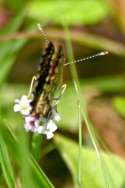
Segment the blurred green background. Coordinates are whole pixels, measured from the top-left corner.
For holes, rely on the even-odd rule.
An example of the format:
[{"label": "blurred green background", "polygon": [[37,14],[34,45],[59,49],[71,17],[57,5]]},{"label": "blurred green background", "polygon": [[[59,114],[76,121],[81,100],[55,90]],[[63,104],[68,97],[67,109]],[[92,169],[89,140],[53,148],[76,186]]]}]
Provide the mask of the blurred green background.
[{"label": "blurred green background", "polygon": [[[125,188],[125,121],[125,0],[62,0],[31,0],[27,1],[21,0],[0,0],[0,130],[0,188],[50,188],[54,187],[59,188],[71,188],[75,187],[80,188]],[[24,121],[20,114],[14,113],[13,108],[15,98],[19,98],[23,95],[28,93],[31,80],[37,69],[46,42],[45,37],[38,29],[37,24],[41,24],[48,40],[52,41],[56,47],[59,43],[63,46],[65,59],[65,63],[82,58],[87,57],[102,51],[109,51],[108,55],[96,57],[89,60],[64,67],[63,76],[63,82],[67,84],[67,88],[59,103],[58,109],[61,119],[57,133],[53,139],[48,141],[42,135],[33,135],[24,131],[23,127]],[[78,105],[80,101],[81,112],[82,134],[82,140],[83,144],[79,158],[78,130],[80,125],[78,119],[79,114]],[[74,80],[79,88],[78,94],[74,87]],[[81,174],[79,174],[79,161],[81,166]]]}]

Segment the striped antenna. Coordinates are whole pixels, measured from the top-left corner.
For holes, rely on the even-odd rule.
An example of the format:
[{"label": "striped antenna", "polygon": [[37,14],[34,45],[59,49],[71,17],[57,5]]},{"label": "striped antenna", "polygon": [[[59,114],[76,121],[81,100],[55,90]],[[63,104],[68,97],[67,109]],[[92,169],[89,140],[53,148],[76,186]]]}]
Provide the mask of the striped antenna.
[{"label": "striped antenna", "polygon": [[39,31],[41,32],[45,39],[48,44],[49,41],[47,37],[47,35],[40,24],[39,22],[37,25]]},{"label": "striped antenna", "polygon": [[79,59],[65,64],[63,65],[66,66],[70,64],[79,63],[80,63],[87,60],[100,56],[103,56],[108,54],[110,52],[106,51],[103,51],[94,55],[89,56],[84,58]]}]

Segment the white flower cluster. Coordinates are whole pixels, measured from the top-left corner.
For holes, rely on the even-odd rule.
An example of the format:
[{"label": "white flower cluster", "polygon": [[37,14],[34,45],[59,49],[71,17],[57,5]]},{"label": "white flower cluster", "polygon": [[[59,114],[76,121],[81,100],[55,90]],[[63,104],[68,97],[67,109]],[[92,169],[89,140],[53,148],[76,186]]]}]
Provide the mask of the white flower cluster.
[{"label": "white flower cluster", "polygon": [[15,100],[14,111],[15,112],[19,112],[24,116],[25,120],[25,122],[24,127],[26,131],[30,131],[35,133],[42,134],[46,135],[47,139],[51,139],[54,135],[54,133],[57,129],[57,125],[55,124],[55,120],[57,123],[60,119],[60,117],[58,113],[53,109],[52,114],[52,119],[48,119],[43,125],[39,125],[41,124],[40,119],[34,116],[30,115],[30,112],[32,108],[30,104],[31,102],[31,101],[28,97],[24,95],[25,96],[22,96],[20,100],[18,99]]}]

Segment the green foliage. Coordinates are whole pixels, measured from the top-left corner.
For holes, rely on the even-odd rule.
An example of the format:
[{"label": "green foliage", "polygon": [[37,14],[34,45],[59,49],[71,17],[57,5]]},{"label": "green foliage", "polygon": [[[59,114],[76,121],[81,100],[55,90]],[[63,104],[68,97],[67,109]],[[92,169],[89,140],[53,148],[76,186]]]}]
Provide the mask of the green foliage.
[{"label": "green foliage", "polygon": [[32,154],[37,161],[41,158],[41,146],[43,137],[42,139],[41,135],[35,134],[34,134],[32,138],[32,151],[31,149]]},{"label": "green foliage", "polygon": [[[76,130],[77,126],[78,119],[77,114],[77,110],[76,95],[73,84],[69,83],[67,84],[67,88],[64,94],[61,99],[59,104],[58,109],[61,115],[61,122],[60,127],[70,130],[68,129],[74,130]],[[123,79],[113,76],[115,77],[101,77],[93,79],[88,79],[80,80],[80,86],[82,91],[89,87],[90,88],[94,88],[98,90],[96,91],[100,91],[104,93],[122,92],[125,88],[125,83]],[[65,105],[65,109],[64,107]],[[75,102],[72,102],[73,101]]]},{"label": "green foliage", "polygon": [[[12,169],[12,165],[8,165],[8,161],[10,161],[10,156],[12,156],[12,160],[18,167],[20,176],[18,177],[22,184],[24,188],[30,187],[31,188],[38,187],[49,188],[53,188],[53,186],[44,173],[41,168],[37,163],[34,158],[35,157],[38,160],[40,157],[41,147],[40,143],[42,142],[42,138],[38,139],[34,138],[32,143],[31,144],[32,152],[34,156],[31,155],[29,149],[29,141],[28,134],[24,132],[23,127],[24,121],[22,117],[18,114],[13,112],[13,107],[14,99],[20,97],[22,93],[26,93],[28,89],[26,85],[21,87],[22,86],[17,85],[14,87],[9,87],[9,85],[5,86],[1,87],[0,99],[1,103],[0,108],[0,116],[1,132],[0,134],[3,139],[3,143],[0,138],[0,149],[2,148],[3,153],[0,157],[2,161],[1,160],[2,165],[5,162],[6,167],[3,173],[7,182],[9,178],[9,181],[14,180],[10,177],[12,176],[10,172],[14,170],[15,168]],[[9,151],[9,159],[5,161],[4,160],[6,156],[6,152],[4,150],[3,152],[4,146],[5,144],[6,146],[6,150]],[[10,170],[9,166],[11,166],[11,171]],[[9,96],[8,98],[8,94],[9,92]],[[4,156],[3,158],[1,157]]]},{"label": "green foliage", "polygon": [[75,25],[84,24],[93,24],[98,22],[105,18],[109,12],[108,7],[105,1],[103,0],[86,0],[82,1],[80,0],[74,1],[76,0],[70,1],[72,0],[65,1],[67,0],[59,1],[57,0],[53,1],[47,0],[49,1],[32,1],[29,7],[29,16],[38,19],[43,23],[48,20],[49,21],[53,21],[51,22],[61,24],[62,20],[66,23],[64,24],[72,25],[77,24]]},{"label": "green foliage", "polygon": [[117,97],[113,99],[113,105],[115,109],[119,114],[125,118],[125,98],[121,97]]},{"label": "green foliage", "polygon": [[[11,40],[7,41],[1,42],[0,47],[0,53],[1,51],[0,59],[0,84],[4,81],[5,81],[7,75],[9,71],[13,64],[14,60],[16,56],[15,52],[16,53],[24,44],[24,42],[27,40],[14,40],[12,41]],[[8,23],[8,25],[7,26],[0,30],[0,35],[7,34],[5,35],[13,33],[18,30],[23,21],[25,15],[25,11],[24,10],[20,12]]]},{"label": "green foliage", "polygon": [[[101,155],[102,163],[101,165],[96,155],[95,150],[84,147],[82,149],[82,179],[83,187],[92,188],[92,187],[97,188],[107,188],[106,184],[107,184],[112,188],[120,188],[124,184],[125,168],[125,161],[118,157],[109,153],[107,153],[101,152]],[[60,153],[69,168],[69,169],[73,176],[76,187],[78,187],[77,183],[78,173],[78,145],[74,142],[71,140],[59,135],[56,135],[55,140],[55,142]]]},{"label": "green foliage", "polygon": [[8,149],[4,140],[2,134],[0,134],[0,163],[2,168],[3,174],[5,178],[7,184],[9,188],[13,188],[15,187],[15,183],[13,171],[9,156]]},{"label": "green foliage", "polygon": [[21,176],[22,177],[17,177],[22,179],[21,184],[23,184],[23,188],[29,187],[32,188],[36,187],[49,188],[53,188],[53,186],[46,176],[33,157],[30,153],[28,147],[28,138],[26,133],[21,129],[20,130],[18,134],[18,137],[10,127],[8,129],[4,124],[4,128],[2,128],[0,135],[0,142],[2,149],[0,148],[0,158],[2,166],[3,173],[7,182],[9,186],[9,188],[13,188],[14,187],[13,182],[12,170],[12,166],[10,163],[10,158],[9,160],[10,155],[7,154],[7,150],[9,150],[9,151],[12,156],[13,160],[17,163],[20,170]]},{"label": "green foliage", "polygon": [[18,4],[16,0],[13,0],[9,1],[11,0],[6,0],[6,4],[14,11],[17,12],[21,10],[23,7],[24,9],[24,7],[27,2],[28,1],[22,0],[18,0]]},{"label": "green foliage", "polygon": [[[35,188],[39,187],[44,188],[54,188],[54,187],[42,170],[42,169],[37,162],[41,157],[51,150],[56,146],[52,143],[41,151],[41,145],[44,139],[39,135],[31,135],[24,132],[23,127],[24,121],[21,116],[13,112],[13,103],[14,99],[20,97],[26,90],[27,86],[16,85],[14,86],[8,84],[1,88],[0,97],[0,124],[1,128],[0,137],[0,161],[2,174],[0,174],[4,179],[8,188],[13,188],[16,186],[18,178],[23,188]],[[97,23],[103,20],[110,12],[105,0],[76,0],[67,0],[61,1],[57,0],[51,1],[50,0],[44,1],[29,1],[27,7],[27,2],[23,0],[15,1],[16,0],[8,1],[6,2],[12,11],[14,11],[15,15],[5,27],[0,30],[0,36],[4,35],[7,36],[16,33],[23,24],[29,24],[33,25],[32,19],[25,21],[26,16],[28,13],[29,18],[36,18],[35,23],[39,21],[43,24],[51,21],[52,22],[58,24],[70,25],[91,24]],[[101,161],[97,158],[96,147],[95,150],[84,147],[82,149],[82,184],[89,188],[93,187],[96,188],[105,188],[108,183],[109,187],[118,188],[124,186],[125,162],[121,159],[109,153],[100,152]],[[83,104],[86,103],[85,97],[82,101],[82,96],[79,100],[80,94],[76,97],[76,92],[73,85],[69,84],[68,85],[67,89],[59,104],[59,111],[62,119],[60,125],[61,129],[73,130],[78,128],[78,116],[77,118],[78,110],[78,106],[75,101],[80,101],[83,116],[83,118],[88,124],[88,130],[90,130],[90,136],[94,132],[87,121],[89,120]],[[2,41],[0,47],[0,84],[4,83],[16,57],[18,52],[23,46],[28,39],[21,40],[23,39],[14,40]],[[60,153],[64,159],[74,179],[75,184],[78,188],[78,165],[79,161],[78,150],[78,145],[71,140],[61,136],[55,136],[55,143]],[[98,49],[103,48],[107,49],[112,52],[122,55],[125,54],[124,45],[118,43],[107,39],[83,33],[82,35],[72,39],[80,44],[93,47]],[[80,85],[83,90],[87,86],[94,87],[103,92],[123,91],[125,87],[124,79],[109,77],[102,78],[85,80],[80,80]],[[121,98],[116,98],[113,103],[117,111],[125,118],[125,112],[124,108],[125,104],[125,99]],[[71,46],[71,42],[69,39],[69,53],[71,60],[73,56]],[[93,144],[97,139],[93,137]],[[70,70],[73,76],[73,69]]]}]

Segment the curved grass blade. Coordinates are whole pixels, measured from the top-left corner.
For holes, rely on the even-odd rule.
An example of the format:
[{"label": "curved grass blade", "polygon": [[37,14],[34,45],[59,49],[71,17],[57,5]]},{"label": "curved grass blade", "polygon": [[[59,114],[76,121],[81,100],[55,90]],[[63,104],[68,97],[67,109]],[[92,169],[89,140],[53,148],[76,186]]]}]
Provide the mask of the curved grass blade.
[{"label": "curved grass blade", "polygon": [[4,177],[9,188],[15,188],[15,184],[13,170],[10,160],[8,150],[2,134],[1,132],[0,137],[0,162]]},{"label": "curved grass blade", "polygon": [[[102,161],[100,153],[100,146],[96,137],[96,133],[94,128],[88,116],[87,107],[85,106],[87,106],[85,98],[81,97],[84,96],[80,93],[82,93],[80,87],[79,81],[78,79],[78,75],[74,64],[71,64],[70,67],[72,78],[72,79],[74,83],[74,87],[77,87],[77,100],[79,100],[81,108],[81,116],[82,116],[88,131],[94,148],[96,152],[97,157],[100,163],[100,167],[102,168],[103,176],[105,183],[105,187],[107,188],[109,187],[106,174],[105,173],[105,169],[102,164]],[[69,51],[69,55],[70,61],[69,62],[74,59],[73,56],[73,52],[71,42],[71,38],[70,33],[66,25],[64,23],[65,30],[67,34],[67,42],[66,40],[67,47],[68,53]],[[80,146],[80,143],[79,144]]]},{"label": "curved grass blade", "polygon": [[[0,58],[0,68],[1,66],[0,73],[0,85],[2,82],[5,78],[13,64],[15,57],[15,52],[16,52],[23,46],[26,41],[27,40],[11,40],[9,41],[1,41],[0,50],[1,53]],[[5,35],[16,32],[18,30],[22,23],[26,14],[26,11],[24,10],[22,11],[21,11],[12,19],[11,20],[6,26],[1,29],[0,30],[0,35],[7,34]]]},{"label": "curved grass blade", "polygon": [[[32,157],[31,161],[30,159],[30,163],[32,170],[32,175],[35,182],[38,182],[36,183],[40,186],[38,187],[47,188],[54,188],[54,187],[48,178],[42,170],[34,158]],[[41,183],[42,181],[42,185]]]},{"label": "curved grass blade", "polygon": [[[20,142],[16,135],[15,134],[11,129],[6,126],[5,127],[5,131],[4,129],[5,134],[4,134],[7,139],[6,138],[6,143],[8,147],[11,152],[13,157],[20,166],[20,168],[24,168],[24,165],[28,166],[28,171],[26,171],[30,174],[25,176],[29,177],[29,180],[25,179],[26,183],[29,184],[31,184],[27,182],[29,181],[33,182],[32,183],[31,187],[51,188],[55,188],[54,187],[42,170],[41,168],[30,153],[28,155],[26,149],[28,148],[23,149],[23,150],[19,147],[22,147],[19,142]],[[20,155],[26,155],[23,159],[20,158],[24,157]],[[24,163],[22,164],[21,165],[21,160]],[[23,151],[24,150],[26,151],[26,154]],[[26,147],[25,145],[24,147]],[[21,149],[22,151],[20,151]],[[23,171],[22,172],[23,174]]]}]

